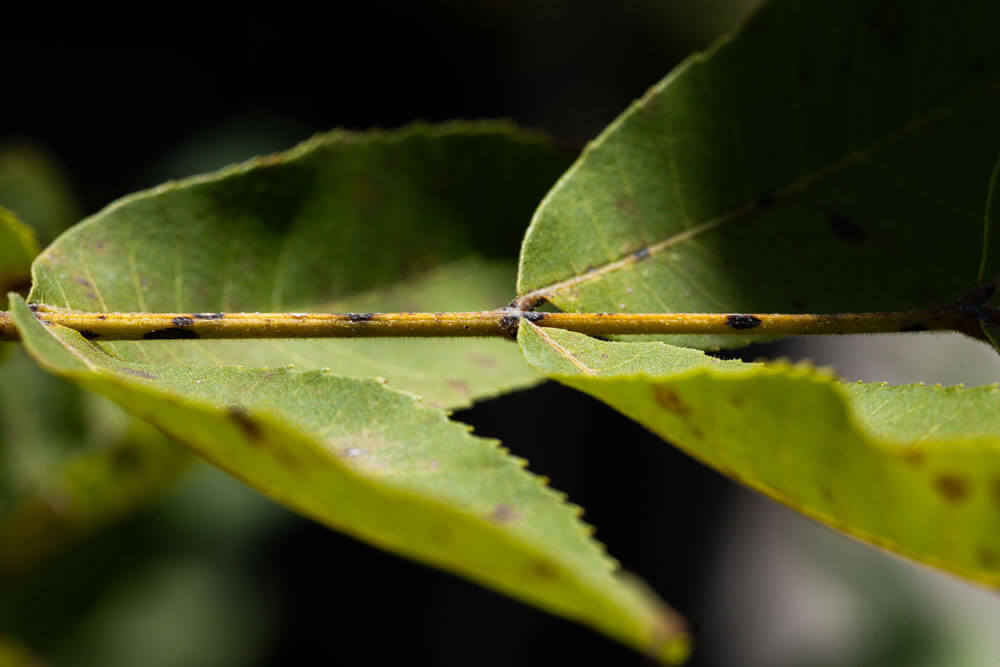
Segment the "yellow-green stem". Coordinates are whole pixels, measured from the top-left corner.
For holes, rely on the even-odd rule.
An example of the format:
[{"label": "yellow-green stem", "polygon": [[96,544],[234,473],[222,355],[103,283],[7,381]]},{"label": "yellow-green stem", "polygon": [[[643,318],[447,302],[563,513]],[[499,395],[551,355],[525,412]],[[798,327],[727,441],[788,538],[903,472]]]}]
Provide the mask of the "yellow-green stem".
[{"label": "yellow-green stem", "polygon": [[[35,307],[36,316],[44,323],[56,324],[77,330],[89,340],[115,340],[221,338],[240,339],[263,338],[430,337],[514,337],[522,317],[542,327],[553,327],[598,336],[629,334],[760,334],[777,336],[874,333],[933,330],[956,330],[983,340],[979,322],[982,314],[959,306],[948,306],[939,309],[892,312],[830,314],[664,313],[541,313],[508,309],[468,312],[416,313],[101,313],[72,311]],[[0,340],[18,340],[18,335],[7,312],[0,312]]]}]

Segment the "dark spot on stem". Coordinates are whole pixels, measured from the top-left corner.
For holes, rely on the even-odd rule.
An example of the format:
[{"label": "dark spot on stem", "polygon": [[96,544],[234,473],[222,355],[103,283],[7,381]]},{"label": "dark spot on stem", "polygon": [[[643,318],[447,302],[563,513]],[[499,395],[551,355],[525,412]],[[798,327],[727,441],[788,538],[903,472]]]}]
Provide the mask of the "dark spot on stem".
[{"label": "dark spot on stem", "polygon": [[684,415],[688,414],[689,410],[687,406],[676,392],[664,386],[656,386],[654,389],[654,399],[661,405],[671,412],[678,415]]},{"label": "dark spot on stem", "polygon": [[518,332],[519,326],[520,315],[512,312],[508,312],[499,317],[499,326],[509,338],[516,340]]},{"label": "dark spot on stem", "polygon": [[633,253],[634,260],[640,261],[649,258],[651,255],[650,251],[648,247],[644,247],[637,250]]},{"label": "dark spot on stem", "polygon": [[78,333],[87,340],[94,340],[100,337],[100,334],[88,329],[80,329]]},{"label": "dark spot on stem", "polygon": [[726,323],[730,328],[738,330],[744,330],[756,328],[761,324],[761,319],[753,315],[741,314],[727,316]]},{"label": "dark spot on stem", "polygon": [[106,320],[106,316],[104,315],[98,315],[97,318],[99,320]]},{"label": "dark spot on stem", "polygon": [[370,321],[375,318],[373,313],[355,313],[345,313],[345,318],[352,322],[366,322]]},{"label": "dark spot on stem", "polygon": [[934,481],[936,490],[947,502],[956,503],[963,501],[967,498],[969,490],[966,480],[956,475],[948,474],[940,474]]},{"label": "dark spot on stem", "polygon": [[906,326],[900,329],[901,332],[918,332],[927,331],[928,327],[922,323],[914,323]]},{"label": "dark spot on stem", "polygon": [[227,410],[227,415],[240,429],[249,440],[254,441],[258,441],[262,438],[262,434],[260,426],[255,420],[253,420],[244,407],[239,405],[232,405]]},{"label": "dark spot on stem", "polygon": [[864,245],[867,239],[867,232],[855,222],[842,214],[835,211],[830,213],[828,220],[828,226],[833,235],[843,242],[854,247],[860,247]]},{"label": "dark spot on stem", "polygon": [[546,313],[531,311],[533,312],[527,312],[523,314],[523,318],[530,322],[535,323],[539,322],[543,320],[547,317]]},{"label": "dark spot on stem", "polygon": [[225,313],[218,312],[220,313],[194,313],[192,316],[193,318],[201,320],[216,320],[225,318]]},{"label": "dark spot on stem", "polygon": [[195,332],[185,328],[163,328],[150,331],[143,335],[143,339],[150,340],[197,339],[200,336]]},{"label": "dark spot on stem", "polygon": [[185,327],[190,326],[194,324],[194,320],[191,317],[180,316],[172,318],[172,323],[177,327]]}]

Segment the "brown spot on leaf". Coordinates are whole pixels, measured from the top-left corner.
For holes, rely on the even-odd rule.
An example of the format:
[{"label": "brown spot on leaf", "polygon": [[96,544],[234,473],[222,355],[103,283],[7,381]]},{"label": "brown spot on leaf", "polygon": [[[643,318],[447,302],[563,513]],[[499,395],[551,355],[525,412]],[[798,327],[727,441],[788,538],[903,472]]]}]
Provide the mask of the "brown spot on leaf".
[{"label": "brown spot on leaf", "polygon": [[251,441],[259,441],[263,436],[260,426],[248,413],[244,407],[239,405],[232,405],[227,410],[227,415],[240,429],[247,438]]},{"label": "brown spot on leaf", "polygon": [[532,562],[531,567],[532,574],[539,578],[548,579],[552,579],[556,577],[558,573],[556,568],[549,562],[544,560],[537,560]]},{"label": "brown spot on leaf", "polygon": [[828,226],[833,235],[843,242],[854,247],[860,247],[864,245],[867,239],[867,234],[863,228],[854,221],[839,212],[833,211],[828,218]]},{"label": "brown spot on leaf", "polygon": [[635,217],[638,213],[638,208],[636,202],[633,197],[625,195],[617,199],[615,203],[615,207],[617,212],[624,217]]},{"label": "brown spot on leaf", "polygon": [[947,502],[954,503],[959,503],[967,498],[969,491],[967,481],[958,475],[950,474],[942,474],[934,479],[935,488],[938,492]]},{"label": "brown spot on leaf", "polygon": [[679,415],[685,415],[689,412],[688,408],[677,394],[672,390],[663,386],[656,386],[654,389],[654,399],[672,413]]},{"label": "brown spot on leaf", "polygon": [[912,466],[918,466],[922,464],[926,457],[925,451],[914,447],[909,447],[901,452],[900,455],[903,461]]},{"label": "brown spot on leaf", "polygon": [[832,491],[829,486],[824,485],[819,488],[819,493],[824,502],[831,504],[834,502],[834,495]]},{"label": "brown spot on leaf", "polygon": [[980,548],[977,553],[977,558],[981,566],[987,569],[992,570],[1000,568],[1000,556],[998,556],[997,552],[988,548]]},{"label": "brown spot on leaf", "polygon": [[469,358],[471,362],[478,366],[486,368],[496,368],[497,364],[496,360],[490,356],[479,354],[472,354]]},{"label": "brown spot on leaf", "polygon": [[512,521],[519,518],[520,514],[510,506],[505,504],[498,504],[494,509],[489,516],[490,519],[502,523]]},{"label": "brown spot on leaf", "polygon": [[450,379],[446,381],[446,385],[450,387],[459,393],[465,396],[471,395],[471,389],[467,382],[454,379]]}]

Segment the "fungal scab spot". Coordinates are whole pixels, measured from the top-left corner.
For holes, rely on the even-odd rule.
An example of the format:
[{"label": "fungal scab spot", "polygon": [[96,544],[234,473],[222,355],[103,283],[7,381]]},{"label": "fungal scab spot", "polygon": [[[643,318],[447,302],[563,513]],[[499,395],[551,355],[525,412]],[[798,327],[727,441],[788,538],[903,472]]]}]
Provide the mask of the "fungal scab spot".
[{"label": "fungal scab spot", "polygon": [[547,313],[530,311],[523,314],[523,318],[530,322],[535,323],[539,322],[543,320],[547,317]]},{"label": "fungal scab spot", "polygon": [[519,518],[520,514],[509,505],[503,504],[498,504],[489,515],[490,519],[500,523],[510,522]]},{"label": "fungal scab spot", "polygon": [[200,320],[217,320],[225,318],[225,314],[221,312],[217,313],[196,313],[192,314],[192,318]]},{"label": "fungal scab spot", "polygon": [[867,232],[855,222],[846,216],[835,211],[830,213],[827,223],[829,228],[833,235],[843,242],[854,247],[860,247],[864,245],[867,239]]},{"label": "fungal scab spot", "polygon": [[652,255],[648,247],[644,247],[637,250],[633,253],[633,256],[636,261],[640,261],[648,258]]},{"label": "fungal scab spot", "polygon": [[761,319],[753,315],[741,314],[727,316],[726,323],[730,328],[738,330],[744,330],[756,328],[761,324]]},{"label": "fungal scab spot", "polygon": [[927,331],[928,327],[922,323],[914,323],[906,326],[900,329],[901,332],[920,332]]},{"label": "fungal scab spot", "polygon": [[[141,370],[130,368],[120,368],[121,372],[130,375],[147,379],[156,380],[156,376]],[[146,421],[152,421],[151,419]]]},{"label": "fungal scab spot", "polygon": [[664,386],[656,386],[654,389],[654,397],[657,402],[671,412],[678,415],[686,415],[689,411],[688,407],[676,392]]},{"label": "fungal scab spot", "polygon": [[920,466],[924,461],[926,457],[925,451],[914,447],[911,447],[901,452],[900,456],[904,462],[912,466]]},{"label": "fungal scab spot", "polygon": [[448,379],[445,384],[463,396],[471,396],[472,391],[468,383],[464,381],[455,379]]},{"label": "fungal scab spot", "polygon": [[249,440],[254,441],[258,441],[262,439],[263,435],[259,424],[251,417],[243,406],[237,405],[232,405],[227,410],[227,415],[240,429]]},{"label": "fungal scab spot", "polygon": [[963,501],[967,498],[969,491],[967,481],[958,475],[948,474],[942,474],[934,479],[935,488],[938,492],[947,502],[956,503]]},{"label": "fungal scab spot", "polygon": [[100,337],[98,333],[88,329],[80,329],[78,333],[87,340],[94,340]]},{"label": "fungal scab spot", "polygon": [[760,197],[754,204],[754,208],[761,210],[766,210],[772,207],[776,203],[776,198],[773,192],[769,192]]},{"label": "fungal scab spot", "polygon": [[520,316],[520,313],[514,312],[508,312],[501,316],[499,320],[499,325],[509,338],[516,340],[518,333]]},{"label": "fungal scab spot", "polygon": [[194,320],[191,317],[179,316],[175,317],[171,320],[175,327],[185,327],[190,326],[194,324]]},{"label": "fungal scab spot", "polygon": [[537,578],[552,579],[557,576],[557,570],[550,562],[543,560],[537,560],[532,562],[531,567],[531,571]]},{"label": "fungal scab spot", "polygon": [[195,332],[189,329],[183,328],[174,328],[172,327],[153,330],[143,335],[143,339],[150,340],[166,340],[189,339],[198,339],[199,335]]},{"label": "fungal scab spot", "polygon": [[355,313],[346,313],[345,316],[349,321],[354,322],[366,322],[370,321],[375,318],[373,313]]}]

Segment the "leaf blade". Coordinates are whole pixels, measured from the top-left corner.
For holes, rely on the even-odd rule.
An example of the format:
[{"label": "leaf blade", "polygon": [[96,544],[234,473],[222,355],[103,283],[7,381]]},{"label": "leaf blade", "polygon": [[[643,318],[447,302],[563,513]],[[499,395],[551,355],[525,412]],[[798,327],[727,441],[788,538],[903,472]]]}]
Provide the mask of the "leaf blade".
[{"label": "leaf blade", "polygon": [[578,620],[662,659],[680,660],[686,652],[686,639],[679,619],[641,588],[613,573],[611,562],[590,536],[575,510],[491,442],[473,436],[439,410],[419,405],[413,397],[376,382],[313,371],[138,365],[109,355],[74,331],[56,326],[44,327],[17,298],[11,308],[29,351],[44,367],[108,397],[190,445],[200,455],[285,504],[325,524],[380,546],[475,580],[553,612]]},{"label": "leaf blade", "polygon": [[690,455],[734,479],[814,519],[857,538],[985,584],[1000,588],[1000,409],[1000,390],[996,386],[965,390],[917,386],[841,385],[831,376],[806,367],[715,360],[698,351],[656,343],[607,343],[567,331],[545,329],[526,323],[518,336],[530,364],[558,381],[593,396],[647,427]]},{"label": "leaf blade", "polygon": [[[744,28],[682,64],[607,128],[549,193],[537,211],[522,247],[518,290],[523,299],[547,298],[564,310],[600,312],[833,312],[895,310],[935,306],[954,300],[974,286],[982,236],[982,185],[1000,145],[1000,125],[992,112],[1000,101],[996,72],[1000,54],[981,25],[969,24],[972,2],[934,7],[931,22],[941,43],[969,44],[950,58],[925,59],[919,50],[920,16],[901,2],[853,0],[805,10],[800,2],[780,0],[767,4]],[[735,344],[725,337],[677,337],[670,342],[710,347]],[[996,6],[976,5],[978,18],[995,17]]]}]

